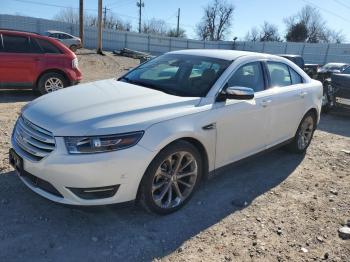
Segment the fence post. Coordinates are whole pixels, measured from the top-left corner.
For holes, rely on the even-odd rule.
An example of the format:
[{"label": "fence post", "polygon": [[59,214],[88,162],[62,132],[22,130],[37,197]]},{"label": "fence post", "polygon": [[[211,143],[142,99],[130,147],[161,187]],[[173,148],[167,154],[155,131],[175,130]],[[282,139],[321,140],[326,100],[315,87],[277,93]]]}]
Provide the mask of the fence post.
[{"label": "fence post", "polygon": [[305,42],[302,48],[301,56],[304,57],[304,52],[306,44]]},{"label": "fence post", "polygon": [[127,37],[128,35],[126,31],[125,33],[124,46],[124,48],[127,48]]},{"label": "fence post", "polygon": [[172,38],[170,36],[169,43],[169,51],[171,51],[172,43]]},{"label": "fence post", "polygon": [[189,49],[189,40],[187,38],[187,49]]},{"label": "fence post", "polygon": [[287,54],[288,46],[288,42],[286,42],[285,47],[284,53]]},{"label": "fence post", "polygon": [[206,40],[204,40],[204,49],[206,49]]},{"label": "fence post", "polygon": [[149,54],[150,52],[150,35],[148,35],[148,47],[147,48]]},{"label": "fence post", "polygon": [[266,42],[264,40],[263,45],[262,52],[265,52],[265,44]]},{"label": "fence post", "polygon": [[324,59],[324,64],[328,63],[327,62],[328,54],[329,54],[330,44],[328,44],[327,47]]},{"label": "fence post", "polygon": [[244,41],[243,47],[242,51],[245,51],[246,41]]}]

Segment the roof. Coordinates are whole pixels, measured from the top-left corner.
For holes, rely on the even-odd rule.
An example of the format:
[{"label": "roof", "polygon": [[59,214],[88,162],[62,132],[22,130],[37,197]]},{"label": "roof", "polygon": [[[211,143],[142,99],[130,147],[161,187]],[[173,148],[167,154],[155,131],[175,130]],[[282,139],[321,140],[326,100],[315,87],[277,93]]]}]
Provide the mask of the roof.
[{"label": "roof", "polygon": [[229,60],[231,61],[243,56],[254,56],[265,57],[270,56],[267,54],[250,52],[246,51],[227,50],[217,49],[190,49],[186,50],[174,51],[167,53],[170,54],[178,54],[191,55],[202,56],[221,59],[225,60]]},{"label": "roof", "polygon": [[300,55],[286,54],[278,54],[278,56],[285,57],[294,57],[292,58],[299,57],[303,57]]},{"label": "roof", "polygon": [[31,36],[35,35],[35,36],[39,35],[38,33],[34,32],[24,31],[12,29],[1,29],[0,27],[0,32],[14,34],[18,34]]},{"label": "roof", "polygon": [[76,37],[68,33],[62,31],[52,30],[47,30],[49,31],[45,31],[51,34],[57,33],[60,34],[64,34],[69,35],[74,37]]}]

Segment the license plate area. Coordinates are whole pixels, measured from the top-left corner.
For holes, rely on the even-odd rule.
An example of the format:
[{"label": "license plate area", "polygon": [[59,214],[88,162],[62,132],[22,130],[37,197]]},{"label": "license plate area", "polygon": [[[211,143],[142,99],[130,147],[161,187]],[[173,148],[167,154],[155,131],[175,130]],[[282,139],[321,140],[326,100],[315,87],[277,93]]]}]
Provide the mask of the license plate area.
[{"label": "license plate area", "polygon": [[23,159],[12,149],[10,149],[9,154],[9,160],[10,164],[19,174],[20,176],[23,171]]}]

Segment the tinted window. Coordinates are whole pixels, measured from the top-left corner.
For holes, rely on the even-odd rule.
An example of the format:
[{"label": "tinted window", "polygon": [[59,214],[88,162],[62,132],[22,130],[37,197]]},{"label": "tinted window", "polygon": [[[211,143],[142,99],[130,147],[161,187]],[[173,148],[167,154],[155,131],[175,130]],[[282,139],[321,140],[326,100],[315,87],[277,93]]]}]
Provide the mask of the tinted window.
[{"label": "tinted window", "polygon": [[148,88],[159,90],[168,93],[179,96],[202,97],[206,95],[216,81],[232,62],[230,61],[200,56],[173,54],[166,54],[143,64],[120,79],[120,81],[128,82],[134,84]]},{"label": "tinted window", "polygon": [[51,53],[58,54],[62,52],[55,46],[48,41],[43,39],[39,39],[40,38],[36,39],[36,40],[41,47],[44,53]]},{"label": "tinted window", "polygon": [[3,33],[3,38],[4,52],[19,53],[29,53],[30,51],[29,37],[20,36],[4,35]]},{"label": "tinted window", "polygon": [[291,68],[289,68],[292,82],[293,85],[303,83],[303,79],[296,71]]},{"label": "tinted window", "polygon": [[228,85],[231,87],[235,86],[252,88],[256,92],[263,91],[264,89],[264,81],[262,68],[260,62],[253,62],[255,63],[251,63],[244,65],[237,70],[228,82]]},{"label": "tinted window", "polygon": [[66,34],[60,34],[60,39],[71,39],[72,37]]},{"label": "tinted window", "polygon": [[288,86],[292,84],[291,77],[289,71],[288,66],[282,63],[272,62],[268,62],[267,65],[268,71],[270,75],[271,83],[271,87],[279,87]]},{"label": "tinted window", "polygon": [[346,74],[350,74],[350,67],[348,67],[341,73]]},{"label": "tinted window", "polygon": [[30,38],[30,52],[33,53],[43,53],[42,49],[40,47],[37,42],[36,42],[34,38]]}]

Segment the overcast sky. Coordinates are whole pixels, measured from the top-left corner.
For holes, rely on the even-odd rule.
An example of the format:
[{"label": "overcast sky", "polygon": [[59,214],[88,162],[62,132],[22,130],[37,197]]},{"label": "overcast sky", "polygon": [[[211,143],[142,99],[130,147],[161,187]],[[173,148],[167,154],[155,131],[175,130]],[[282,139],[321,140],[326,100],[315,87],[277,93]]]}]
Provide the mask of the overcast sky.
[{"label": "overcast sky", "polygon": [[[278,25],[280,33],[284,36],[285,30],[283,19],[298,12],[304,5],[308,4],[313,5],[319,9],[322,15],[328,23],[329,27],[336,30],[342,30],[346,38],[347,42],[350,42],[350,0],[241,0],[227,0],[227,2],[232,2],[235,8],[233,24],[231,32],[227,38],[230,40],[235,36],[239,38],[243,38],[249,29],[255,26],[260,26],[265,20]],[[202,16],[202,9],[211,0],[144,0],[145,6],[143,13],[143,19],[150,19],[154,17],[159,19],[163,19],[172,27],[176,27],[176,19],[177,9],[181,7],[181,25],[186,31],[188,36],[192,38],[195,37],[195,26],[200,20]],[[79,4],[79,0],[0,0],[1,4],[0,12],[4,14],[19,14],[29,16],[51,19],[62,8],[59,6],[78,8]],[[138,10],[136,6],[136,0],[104,0],[102,4],[125,20],[132,22],[134,31],[137,29],[138,14]],[[93,14],[97,13],[97,0],[84,0],[86,13]],[[42,3],[54,6],[39,5]]]}]

